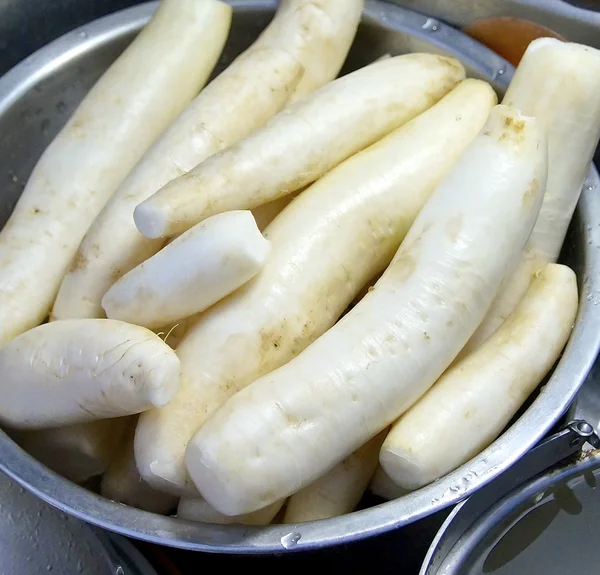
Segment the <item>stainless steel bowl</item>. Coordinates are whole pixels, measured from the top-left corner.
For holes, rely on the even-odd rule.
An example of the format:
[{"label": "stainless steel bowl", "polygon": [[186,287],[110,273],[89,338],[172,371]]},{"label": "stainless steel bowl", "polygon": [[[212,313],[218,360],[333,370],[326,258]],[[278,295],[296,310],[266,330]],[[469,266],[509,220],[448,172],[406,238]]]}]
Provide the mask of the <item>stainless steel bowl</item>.
[{"label": "stainless steel bowl", "polygon": [[[55,506],[82,519],[118,533],[156,543],[189,549],[235,553],[276,553],[325,547],[372,536],[406,525],[460,501],[505,471],[547,433],[568,407],[592,365],[600,345],[600,205],[598,174],[593,170],[586,185],[567,240],[563,259],[579,273],[581,304],[574,332],[559,364],[537,398],[519,418],[490,448],[461,468],[433,484],[395,501],[334,519],[293,526],[246,527],[199,524],[144,512],[107,500],[56,475],[19,448],[9,437],[0,431],[0,468],[23,486]],[[147,21],[157,4],[149,3],[108,16],[69,33],[23,61],[0,80],[0,223],[7,219],[36,160],[90,86]],[[397,54],[409,51],[427,51],[454,55],[463,61],[471,74],[487,79],[501,92],[512,76],[512,69],[504,60],[456,30],[436,20],[381,1],[367,0],[363,21],[344,70],[356,68],[387,52]],[[249,45],[274,14],[275,0],[228,0],[236,8],[232,32],[218,70]]]}]

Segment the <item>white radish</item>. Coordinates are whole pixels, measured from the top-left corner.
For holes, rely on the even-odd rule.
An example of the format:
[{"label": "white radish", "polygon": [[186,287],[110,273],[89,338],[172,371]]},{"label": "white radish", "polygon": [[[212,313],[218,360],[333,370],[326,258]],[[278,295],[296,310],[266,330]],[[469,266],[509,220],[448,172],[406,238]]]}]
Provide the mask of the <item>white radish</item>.
[{"label": "white radish", "polygon": [[312,7],[303,0],[287,0],[281,4],[274,18],[258,39],[201,92],[144,156],[94,222],[80,246],[71,269],[62,282],[53,311],[54,316],[60,319],[88,317],[103,317],[101,298],[116,280],[160,250],[164,242],[148,240],[137,231],[132,216],[135,206],[147,198],[172,179],[190,170],[202,160],[247,136],[284,107],[293,94],[304,94],[335,78],[350,46],[360,19],[363,0],[325,0]]},{"label": "white radish", "polygon": [[482,320],[503,280],[520,254],[530,234],[541,205],[547,173],[547,148],[544,134],[534,120],[506,106],[495,106],[481,135],[475,139],[421,211],[396,256],[375,287],[351,312],[292,361],[240,391],[209,419],[187,444],[185,461],[192,480],[207,501],[223,513],[231,515],[250,512],[302,489],[389,425],[421,397],[449,365]]},{"label": "white radish", "polygon": [[75,424],[62,427],[21,432],[20,443],[25,450],[42,463],[68,479],[76,483],[82,483],[105,472],[113,458],[123,439],[127,418],[107,419],[86,423]]},{"label": "white radish", "polygon": [[394,482],[407,489],[417,489],[452,471],[482,451],[499,435],[527,398],[554,365],[569,337],[578,308],[578,292],[575,274],[568,267],[550,263],[533,282],[523,300],[498,330],[480,347],[445,373],[429,391],[395,423],[382,448],[380,457],[381,465]]},{"label": "white radish", "polygon": [[180,363],[174,351],[155,334],[145,328],[114,320],[85,319],[52,322],[35,328],[19,336],[0,349],[0,393],[3,399],[0,405],[0,422],[15,429],[30,429],[52,427],[134,414],[150,408],[166,405],[177,391],[180,375]]},{"label": "white radish", "polygon": [[177,511],[177,518],[184,519],[203,523],[220,524],[264,525],[268,525],[272,521],[283,506],[284,501],[278,501],[264,508],[249,514],[237,516],[227,516],[220,513],[200,497],[194,498],[185,497],[180,500]]},{"label": "white radish", "polygon": [[287,503],[283,523],[299,523],[336,517],[353,511],[363,495],[379,463],[379,451],[386,435],[385,431],[376,436],[356,451],[335,466],[324,475],[315,481],[291,496]]},{"label": "white radish", "polygon": [[285,50],[295,57],[304,66],[304,73],[298,85],[291,96],[291,101],[298,100],[336,78],[342,67],[355,36],[362,14],[365,0],[282,0],[273,21],[260,36],[259,40],[261,47],[271,47]]},{"label": "white radish", "polygon": [[270,244],[261,234],[250,211],[232,211],[214,216],[195,226],[180,236],[154,256],[129,272],[114,284],[101,300],[107,317],[154,328],[184,319],[206,309],[236,290],[254,276],[263,266],[270,250]]},{"label": "white radish", "polygon": [[[151,21],[94,85],[65,126],[45,151],[35,167],[11,217],[0,233],[0,342],[4,342],[42,322],[49,312],[63,278],[80,242],[95,217],[148,147],[195,95],[208,78],[227,38],[232,8],[214,0],[163,0]],[[75,258],[75,266],[82,262]]]},{"label": "white radish", "polygon": [[523,57],[503,101],[529,115],[535,116],[547,132],[549,152],[549,168],[547,188],[540,214],[518,267],[503,287],[486,317],[461,354],[461,358],[482,344],[504,321],[523,297],[536,273],[548,263],[556,262],[600,137],[600,50],[586,46],[545,38],[532,42]]},{"label": "white radish", "polygon": [[214,214],[234,209],[251,209],[277,199],[312,183],[345,159],[380,139],[433,105],[465,77],[464,69],[456,60],[431,54],[409,54],[374,63],[323,86],[319,91],[282,111],[261,128],[240,142],[207,159],[189,172],[172,181],[137,207],[134,212],[134,220],[141,233],[150,238],[166,237],[184,231],[193,225]]},{"label": "white radish", "polygon": [[142,480],[136,468],[133,450],[135,423],[128,420],[129,426],[125,434],[124,440],[116,451],[116,456],[103,476],[100,485],[100,492],[102,496],[127,505],[151,512],[165,514],[175,511],[178,502],[176,497],[153,490]]},{"label": "white radish", "polygon": [[375,495],[389,501],[403,496],[411,492],[395,484],[391,478],[387,474],[379,464],[369,484],[369,491]]},{"label": "white radish", "polygon": [[386,138],[343,163],[301,194],[270,225],[264,233],[273,247],[264,269],[237,292],[207,311],[189,331],[177,350],[183,369],[182,388],[168,407],[150,412],[140,418],[136,435],[136,459],[142,476],[158,489],[181,493],[188,479],[184,463],[185,444],[212,413],[235,393],[259,377],[286,363],[333,325],[365,283],[387,266],[418,213],[438,183],[482,127],[495,100],[495,93],[486,83],[476,80],[466,80],[432,108]]}]

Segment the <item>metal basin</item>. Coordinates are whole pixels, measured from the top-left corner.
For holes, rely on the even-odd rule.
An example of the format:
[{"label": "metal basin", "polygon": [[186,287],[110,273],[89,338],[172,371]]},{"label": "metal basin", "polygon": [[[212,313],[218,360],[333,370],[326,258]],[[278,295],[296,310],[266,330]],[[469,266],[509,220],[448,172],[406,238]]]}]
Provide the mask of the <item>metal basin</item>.
[{"label": "metal basin", "polygon": [[[594,362],[600,343],[600,233],[600,180],[593,170],[586,185],[567,240],[563,260],[575,269],[580,280],[581,304],[574,332],[559,364],[535,400],[491,447],[460,469],[429,486],[397,500],[334,519],[293,526],[276,525],[260,528],[199,524],[148,513],[106,500],[56,475],[19,448],[9,437],[0,431],[0,469],[41,498],[75,516],[115,532],[155,543],[196,550],[236,553],[277,553],[319,548],[373,536],[403,526],[457,503],[505,471],[546,434],[565,412]],[[67,34],[22,62],[0,80],[0,224],[7,219],[38,157],[91,85],[147,21],[157,4],[149,3],[108,16]],[[381,1],[368,1],[363,21],[344,71],[363,65],[387,52],[398,55],[407,51],[429,51],[450,54],[460,58],[472,74],[489,80],[501,93],[513,72],[505,61],[454,29],[427,17]],[[236,10],[230,39],[218,68],[218,72],[254,39],[271,18],[277,2],[271,0],[229,0]]]}]

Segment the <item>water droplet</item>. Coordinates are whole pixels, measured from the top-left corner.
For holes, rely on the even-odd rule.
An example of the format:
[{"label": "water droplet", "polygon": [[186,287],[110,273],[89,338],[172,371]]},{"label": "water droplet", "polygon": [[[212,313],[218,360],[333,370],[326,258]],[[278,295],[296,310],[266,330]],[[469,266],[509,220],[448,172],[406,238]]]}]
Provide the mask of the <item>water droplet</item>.
[{"label": "water droplet", "polygon": [[80,39],[81,38],[85,38],[84,39],[88,37],[88,36],[87,32],[83,31],[82,30],[79,34]]},{"label": "water droplet", "polygon": [[115,570],[115,575],[125,575],[125,572],[122,566],[117,566]]},{"label": "water droplet", "polygon": [[301,538],[301,534],[296,532],[291,532],[281,538],[281,544],[284,548],[289,549],[293,547],[298,543]]},{"label": "water droplet", "polygon": [[52,571],[53,567],[52,565],[47,565],[46,569],[48,572]]},{"label": "water droplet", "polygon": [[440,29],[441,25],[439,21],[433,18],[428,18],[424,24],[422,25],[422,29],[427,31],[436,32]]},{"label": "water droplet", "polygon": [[56,106],[57,111],[61,113],[65,113],[67,111],[67,107],[64,101],[60,101]]}]

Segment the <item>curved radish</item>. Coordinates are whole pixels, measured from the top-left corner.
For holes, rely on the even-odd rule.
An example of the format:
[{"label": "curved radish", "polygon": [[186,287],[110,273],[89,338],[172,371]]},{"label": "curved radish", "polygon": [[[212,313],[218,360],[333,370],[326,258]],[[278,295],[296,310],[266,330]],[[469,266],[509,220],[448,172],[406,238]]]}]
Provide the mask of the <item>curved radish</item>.
[{"label": "curved radish", "polygon": [[498,436],[527,398],[553,366],[569,337],[578,308],[578,294],[575,274],[568,267],[550,263],[533,282],[525,297],[501,327],[479,348],[445,373],[429,391],[395,423],[382,448],[380,457],[381,465],[394,482],[407,489],[417,489],[455,469],[483,450]]},{"label": "curved radish", "polygon": [[234,291],[254,276],[263,266],[270,250],[270,244],[260,233],[250,211],[233,211],[214,216],[195,226],[180,236],[154,256],[129,272],[114,284],[102,299],[102,305],[109,318],[125,321],[150,328],[154,328],[184,319],[206,309]]},{"label": "curved radish", "polygon": [[171,399],[179,386],[180,363],[175,353],[155,334],[144,328],[113,320],[87,319],[56,321],[37,327],[19,336],[0,349],[0,393],[3,399],[0,405],[0,421],[9,427],[17,429],[45,428],[134,414],[155,406],[165,406]]},{"label": "curved radish", "polygon": [[600,137],[600,50],[581,45],[546,38],[533,41],[526,51],[503,101],[537,118],[548,134],[549,168],[547,189],[538,219],[518,267],[503,287],[486,317],[461,354],[461,358],[482,344],[504,321],[523,297],[536,273],[548,263],[557,261],[564,239]]},{"label": "curved radish", "polygon": [[22,432],[19,442],[24,449],[39,461],[63,476],[76,483],[82,483],[105,472],[115,455],[115,448],[121,444],[128,418],[116,418],[76,424],[55,428]]},{"label": "curved radish", "polygon": [[142,480],[136,468],[133,451],[133,446],[135,423],[128,420],[129,425],[122,443],[116,451],[117,455],[109,466],[100,483],[100,492],[102,496],[127,505],[151,512],[162,514],[166,514],[175,510],[178,502],[176,497],[153,490]]},{"label": "curved radish", "polygon": [[275,17],[257,40],[200,93],[188,107],[171,125],[137,165],[93,224],[80,246],[73,266],[62,282],[53,311],[54,316],[60,319],[87,317],[103,317],[101,298],[116,280],[160,250],[164,242],[148,240],[137,231],[132,216],[135,206],[147,198],[172,179],[190,170],[204,159],[245,137],[272,117],[296,94],[304,94],[335,78],[350,46],[360,19],[363,0],[321,0],[314,6],[305,0],[287,0],[281,3]]},{"label": "curved radish", "polygon": [[387,432],[385,430],[335,466],[324,475],[315,481],[291,496],[287,503],[283,523],[299,523],[336,517],[353,511],[363,495],[378,465],[380,449]]},{"label": "curved radish", "polygon": [[414,219],[440,180],[483,126],[495,99],[494,91],[484,82],[467,80],[429,110],[381,141],[343,163],[301,194],[270,225],[264,233],[273,247],[264,269],[237,292],[207,311],[189,331],[177,350],[184,373],[181,390],[168,407],[150,412],[140,418],[135,442],[136,460],[142,476],[158,489],[182,493],[188,480],[184,464],[184,451],[186,443],[207,418],[231,396],[254,380],[287,362],[333,325],[365,283],[388,264]]},{"label": "curved radish", "polygon": [[185,461],[192,480],[208,502],[223,513],[231,515],[250,512],[305,487],[389,425],[422,396],[449,365],[481,321],[505,277],[520,254],[530,234],[541,205],[547,173],[547,149],[543,132],[535,121],[505,106],[495,107],[483,131],[468,148],[417,217],[395,258],[374,288],[352,311],[295,359],[236,394],[210,418],[187,444]]},{"label": "curved radish", "polygon": [[219,524],[267,525],[272,521],[283,506],[284,501],[278,501],[264,508],[249,514],[237,516],[227,516],[220,513],[200,497],[194,498],[186,498],[180,500],[177,511],[177,517],[183,519],[204,523]]},{"label": "curved radish", "polygon": [[345,159],[377,141],[434,104],[464,78],[464,69],[456,60],[429,54],[411,54],[374,63],[330,83],[311,96],[282,111],[264,126],[237,144],[207,159],[189,172],[172,181],[137,207],[134,212],[134,220],[141,233],[150,238],[166,237],[183,231],[212,215],[234,209],[251,209],[277,199],[312,183]]},{"label": "curved radish", "polygon": [[[164,0],[147,26],[92,88],[67,123],[40,158],[10,219],[0,233],[0,342],[4,342],[42,322],[49,312],[63,277],[81,240],[95,217],[151,143],[194,96],[208,78],[226,40],[231,16],[231,8],[214,0]],[[71,264],[76,267],[84,262],[76,258]]]}]

